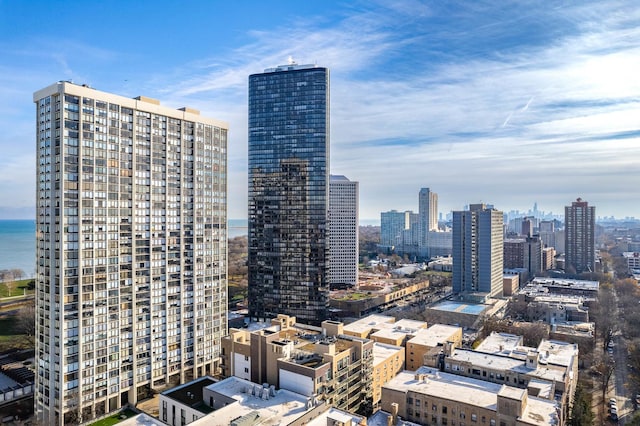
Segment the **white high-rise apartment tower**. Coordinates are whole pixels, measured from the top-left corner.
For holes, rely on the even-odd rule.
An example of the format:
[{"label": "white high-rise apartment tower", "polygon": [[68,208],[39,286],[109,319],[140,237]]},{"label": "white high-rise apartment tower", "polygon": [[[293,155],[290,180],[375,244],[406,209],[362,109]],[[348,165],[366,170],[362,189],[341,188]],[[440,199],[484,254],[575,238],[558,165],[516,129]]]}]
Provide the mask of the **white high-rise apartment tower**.
[{"label": "white high-rise apartment tower", "polygon": [[221,337],[226,334],[227,280],[227,181],[227,123],[200,116],[198,111],[187,108],[176,110],[161,106],[157,100],[141,97],[131,99],[60,81],[35,93],[37,145],[36,336],[36,380],[35,405],[38,424],[57,425],[82,423],[148,396],[148,392],[214,372],[219,362]]},{"label": "white high-rise apartment tower", "polygon": [[437,193],[431,192],[429,188],[422,188],[419,193],[419,227],[420,231],[419,247],[428,247],[428,239],[429,231],[438,231],[438,198]]},{"label": "white high-rise apartment tower", "polygon": [[359,189],[358,182],[349,180],[344,176],[331,175],[329,190],[329,231],[328,235],[329,243],[329,257],[328,280],[330,287],[356,286],[358,282],[358,255],[359,243],[358,220],[358,193]]}]

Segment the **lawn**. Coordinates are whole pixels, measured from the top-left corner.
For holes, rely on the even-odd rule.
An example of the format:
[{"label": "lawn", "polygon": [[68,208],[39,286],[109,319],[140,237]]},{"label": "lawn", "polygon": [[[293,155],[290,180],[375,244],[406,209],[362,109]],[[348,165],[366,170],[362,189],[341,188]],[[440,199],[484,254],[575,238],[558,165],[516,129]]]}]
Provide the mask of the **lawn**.
[{"label": "lawn", "polygon": [[6,282],[0,283],[0,298],[16,296],[21,296],[24,294],[31,295],[29,294],[34,294],[35,290],[34,287],[36,282],[32,279],[27,279],[23,280],[18,280],[14,282],[9,283],[9,287]]},{"label": "lawn", "polygon": [[10,349],[15,340],[19,335],[14,331],[15,319],[12,317],[8,317],[0,317],[0,351]]},{"label": "lawn", "polygon": [[132,417],[139,414],[129,409],[126,409],[118,413],[105,418],[91,424],[90,426],[109,426],[114,425],[121,422],[127,418]]}]

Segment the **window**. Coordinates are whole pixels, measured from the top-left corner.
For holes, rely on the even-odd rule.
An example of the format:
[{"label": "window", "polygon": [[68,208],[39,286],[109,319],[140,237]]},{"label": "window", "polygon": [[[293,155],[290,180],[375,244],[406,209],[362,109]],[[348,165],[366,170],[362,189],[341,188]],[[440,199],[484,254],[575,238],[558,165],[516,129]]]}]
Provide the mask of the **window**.
[{"label": "window", "polygon": [[496,426],[496,422],[495,419],[490,419],[490,426]]},{"label": "window", "polygon": [[245,367],[244,370],[245,373],[249,373],[249,371],[248,367]]},{"label": "window", "polygon": [[412,397],[408,397],[407,399],[407,403],[408,405],[412,405],[413,403],[413,399]]},{"label": "window", "polygon": [[477,415],[475,414],[471,414],[471,420],[474,422],[478,421],[477,420]]},{"label": "window", "polygon": [[442,408],[442,413],[445,414],[447,413],[447,407],[443,405]]},{"label": "window", "polygon": [[420,407],[421,403],[421,401],[417,399],[415,401],[415,405],[416,407]]}]

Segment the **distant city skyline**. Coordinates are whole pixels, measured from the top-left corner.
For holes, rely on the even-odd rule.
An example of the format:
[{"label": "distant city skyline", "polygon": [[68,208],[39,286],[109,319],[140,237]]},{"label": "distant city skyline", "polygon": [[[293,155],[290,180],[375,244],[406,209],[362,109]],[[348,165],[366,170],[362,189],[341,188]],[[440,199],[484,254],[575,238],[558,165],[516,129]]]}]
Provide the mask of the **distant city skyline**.
[{"label": "distant city skyline", "polygon": [[[640,156],[640,123],[636,117],[640,104],[640,81],[635,75],[640,66],[640,9],[628,1],[482,3],[463,1],[451,3],[406,1],[386,2],[202,2],[177,3],[115,2],[64,6],[65,2],[0,2],[0,190],[0,219],[35,217],[35,137],[32,92],[57,80],[69,80],[128,97],[146,96],[162,100],[163,106],[178,108],[187,105],[229,123],[229,219],[247,217],[247,76],[286,62],[290,55],[299,63],[317,63],[332,69],[330,173],[345,175],[360,183],[360,218],[373,219],[391,209],[417,211],[415,192],[427,186],[439,194],[439,213],[463,209],[465,204],[489,201],[502,211],[527,210],[537,201],[539,209],[561,215],[566,204],[580,196],[596,206],[599,217],[640,216],[637,160]],[[62,9],[68,24],[63,27],[42,24]]]}]

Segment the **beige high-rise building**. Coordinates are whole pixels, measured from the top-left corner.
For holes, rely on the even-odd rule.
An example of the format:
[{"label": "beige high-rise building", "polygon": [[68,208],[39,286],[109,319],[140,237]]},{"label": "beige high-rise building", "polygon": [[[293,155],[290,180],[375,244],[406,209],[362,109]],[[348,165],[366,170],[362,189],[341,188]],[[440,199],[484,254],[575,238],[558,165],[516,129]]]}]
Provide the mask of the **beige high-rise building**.
[{"label": "beige high-rise building", "polygon": [[36,379],[35,408],[39,424],[54,425],[82,423],[147,397],[152,391],[214,373],[219,362],[221,337],[226,335],[227,279],[227,219],[226,215],[227,123],[200,116],[198,111],[187,108],[177,110],[161,106],[157,100],[141,97],[130,99],[68,82],[58,82],[35,93],[37,142],[36,341]]},{"label": "beige high-rise building", "polygon": [[328,275],[327,280],[331,288],[340,288],[357,286],[358,282],[359,231],[358,226],[359,182],[351,181],[344,176],[331,174],[329,188],[328,242],[329,250]]}]

